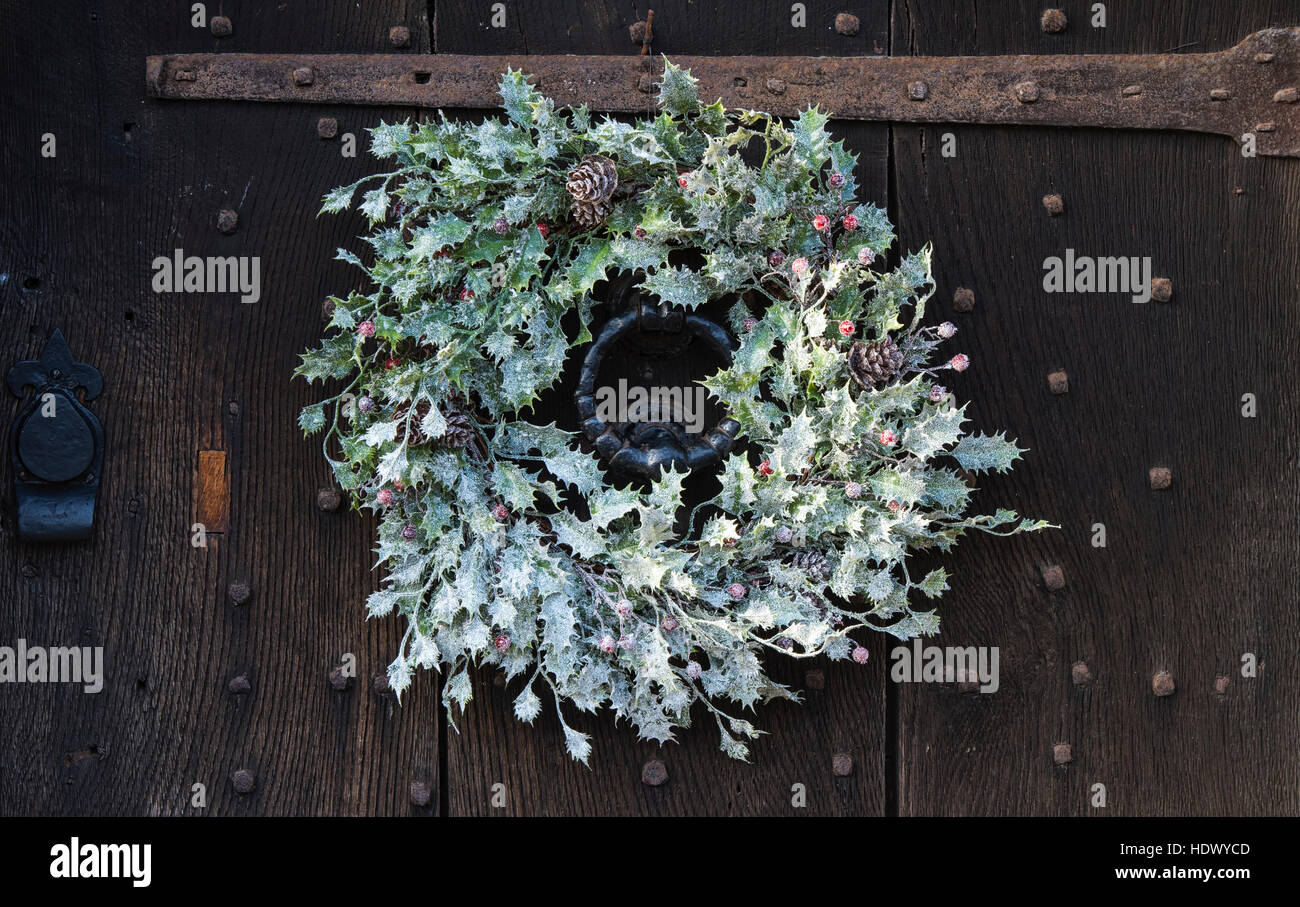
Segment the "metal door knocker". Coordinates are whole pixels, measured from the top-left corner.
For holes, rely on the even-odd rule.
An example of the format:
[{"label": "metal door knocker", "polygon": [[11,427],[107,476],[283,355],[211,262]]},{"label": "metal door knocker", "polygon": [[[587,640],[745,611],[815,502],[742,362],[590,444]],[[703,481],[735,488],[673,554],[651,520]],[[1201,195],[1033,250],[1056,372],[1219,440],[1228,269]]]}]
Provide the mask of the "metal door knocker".
[{"label": "metal door knocker", "polygon": [[611,306],[616,313],[604,326],[583,359],[575,400],[583,431],[609,466],[617,471],[649,479],[657,478],[664,467],[684,472],[716,465],[732,449],[740,424],[725,415],[713,427],[689,423],[680,408],[683,394],[701,392],[700,386],[641,389],[646,402],[642,414],[623,412],[620,388],[618,413],[612,415],[604,404],[612,389],[597,386],[602,370],[616,349],[624,353],[629,347],[644,357],[663,359],[679,356],[696,341],[722,365],[730,365],[734,344],[724,327],[706,318],[643,299],[632,278],[625,276],[611,286]]},{"label": "metal door knocker", "polygon": [[79,387],[89,402],[102,391],[102,376],[96,368],[73,359],[63,334],[56,328],[39,359],[19,361],[8,373],[8,387],[15,396],[22,397],[25,386],[32,386],[36,393],[16,419],[10,434],[10,461],[17,504],[17,534],[22,541],[53,542],[85,540],[91,534],[104,450],[104,432],[98,419],[76,396]]}]

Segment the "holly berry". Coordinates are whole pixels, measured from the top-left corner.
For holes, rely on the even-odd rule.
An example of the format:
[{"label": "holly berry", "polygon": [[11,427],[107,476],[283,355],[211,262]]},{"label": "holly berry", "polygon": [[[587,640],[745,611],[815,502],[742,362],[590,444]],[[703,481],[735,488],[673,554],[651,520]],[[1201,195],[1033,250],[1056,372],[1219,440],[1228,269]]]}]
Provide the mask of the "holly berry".
[{"label": "holly berry", "polygon": [[375,406],[375,403],[373,399],[367,396],[362,396],[357,403],[358,410],[362,413],[368,413],[374,410]]},{"label": "holly berry", "polygon": [[949,339],[957,333],[957,328],[952,322],[945,322],[937,327],[938,336],[944,339]]},{"label": "holly berry", "polygon": [[373,322],[368,320],[362,322],[357,325],[357,334],[363,338],[369,338],[375,336],[376,328]]},{"label": "holly berry", "polygon": [[939,402],[946,398],[948,394],[947,390],[944,386],[934,385],[929,392],[929,399],[934,402]]},{"label": "holly berry", "polygon": [[737,600],[743,599],[745,596],[747,591],[745,586],[739,583],[732,583],[727,589],[727,593],[732,599]]},{"label": "holly berry", "polygon": [[887,506],[890,511],[896,513],[901,509],[901,503],[897,500],[890,500]]},{"label": "holly berry", "polygon": [[853,650],[852,655],[853,660],[859,665],[863,665],[867,663],[869,659],[869,652],[864,646],[858,646]]},{"label": "holly berry", "polygon": [[405,485],[400,479],[396,479],[393,484],[396,491],[400,492],[405,490]]},{"label": "holly berry", "polygon": [[688,184],[688,180],[687,175],[683,174],[678,176],[678,185],[684,189]]},{"label": "holly berry", "polygon": [[808,269],[808,262],[806,258],[801,257],[796,259],[792,264],[792,272],[796,275],[803,275]]},{"label": "holly berry", "polygon": [[434,259],[445,259],[449,257],[451,253],[449,249],[443,248],[434,253]]},{"label": "holly berry", "polygon": [[616,650],[617,644],[613,636],[606,634],[600,639],[599,646],[600,650],[607,654],[613,654]]},{"label": "holly berry", "polygon": [[402,530],[401,534],[404,539],[409,541],[416,539],[418,532],[417,528],[413,525],[407,524]]},{"label": "holly berry", "polygon": [[545,239],[549,236],[550,230],[548,223],[538,221],[536,225],[536,228],[543,239]]},{"label": "holly berry", "polygon": [[663,630],[670,633],[678,629],[679,624],[675,617],[671,615],[668,615],[663,618],[660,625]]},{"label": "holly berry", "polygon": [[744,319],[742,324],[743,330],[748,333],[752,331],[754,327],[757,323],[757,319],[750,317]]},{"label": "holly berry", "polygon": [[500,235],[506,234],[510,228],[509,223],[504,216],[497,217],[493,223],[493,228],[496,233]]},{"label": "holly berry", "polygon": [[847,231],[853,231],[857,229],[859,225],[859,221],[855,214],[847,214],[842,219],[842,224]]},{"label": "holly berry", "polygon": [[693,680],[698,680],[702,673],[702,666],[697,662],[692,660],[687,663],[686,672],[689,678]]},{"label": "holly berry", "polygon": [[837,171],[830,174],[828,181],[831,188],[840,189],[845,185],[846,180],[844,174]]},{"label": "holly berry", "polygon": [[761,476],[771,476],[774,472],[769,460],[764,460],[760,463],[758,471]]},{"label": "holly berry", "polygon": [[857,259],[861,265],[867,266],[871,264],[874,259],[874,254],[870,248],[864,247],[857,252]]},{"label": "holly berry", "polygon": [[725,537],[722,542],[723,547],[730,549],[731,548],[735,548],[738,542],[738,539],[734,537]]},{"label": "holly berry", "polygon": [[505,522],[509,516],[509,512],[504,504],[498,503],[491,510],[492,516],[499,522]]},{"label": "holly berry", "polygon": [[626,649],[632,649],[635,645],[635,636],[632,634],[625,634],[619,637],[618,644],[619,648]]},{"label": "holly berry", "polygon": [[461,289],[458,295],[460,300],[464,302],[473,299],[475,295],[474,291],[466,287]]},{"label": "holly berry", "polygon": [[842,335],[847,337],[853,335],[855,331],[855,325],[849,320],[840,321],[839,327],[839,331]]},{"label": "holly berry", "polygon": [[615,610],[619,617],[625,619],[630,617],[633,612],[633,607],[631,603],[626,600],[621,600],[615,605]]},{"label": "holly berry", "polygon": [[898,441],[898,436],[894,431],[887,429],[880,433],[879,438],[880,443],[885,446],[888,447],[895,445]]},{"label": "holly berry", "polygon": [[496,637],[494,641],[495,648],[500,652],[505,652],[510,646],[511,642],[509,636],[502,634]]},{"label": "holly berry", "polygon": [[769,265],[773,268],[780,268],[786,257],[785,253],[780,250],[775,250],[769,254],[768,259]]},{"label": "holly berry", "polygon": [[789,544],[793,538],[793,530],[789,527],[784,526],[777,528],[775,534],[775,539],[780,544]]},{"label": "holly berry", "polygon": [[385,369],[389,370],[393,370],[400,364],[401,360],[395,357],[386,358],[384,365]]},{"label": "holly berry", "polygon": [[861,484],[851,481],[846,484],[845,489],[845,495],[851,499],[856,499],[860,497],[863,491]]},{"label": "holly berry", "polygon": [[391,490],[387,488],[381,488],[376,494],[376,499],[377,503],[383,506],[388,506],[393,502],[394,496]]},{"label": "holly berry", "polygon": [[954,371],[963,372],[970,366],[970,358],[966,355],[960,353],[952,357],[948,364]]},{"label": "holly berry", "polygon": [[826,215],[820,214],[813,217],[812,224],[817,231],[824,232],[830,228],[830,220]]},{"label": "holly berry", "polygon": [[647,235],[646,230],[642,226],[638,225],[633,229],[633,235],[638,239],[645,239]]}]

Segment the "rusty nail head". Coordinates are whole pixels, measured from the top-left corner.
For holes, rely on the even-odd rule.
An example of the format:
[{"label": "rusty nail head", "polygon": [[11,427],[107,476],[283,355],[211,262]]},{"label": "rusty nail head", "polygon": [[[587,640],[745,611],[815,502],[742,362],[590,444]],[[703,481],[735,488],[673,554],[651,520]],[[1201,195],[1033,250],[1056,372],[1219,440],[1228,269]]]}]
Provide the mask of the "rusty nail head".
[{"label": "rusty nail head", "polygon": [[811,669],[806,671],[804,679],[806,687],[811,690],[821,690],[825,688],[825,679],[824,672],[820,669]]},{"label": "rusty nail head", "polygon": [[416,781],[411,784],[409,793],[411,803],[418,807],[424,807],[428,806],[432,798],[432,792],[430,787],[427,783],[420,781]]},{"label": "rusty nail head", "polygon": [[1085,685],[1091,683],[1093,679],[1090,669],[1086,663],[1082,661],[1078,661],[1071,666],[1071,679],[1073,684],[1078,685]]},{"label": "rusty nail head", "polygon": [[308,86],[314,83],[314,72],[312,68],[303,66],[293,70],[293,79],[295,83],[300,86]]},{"label": "rusty nail head", "polygon": [[1210,91],[1210,99],[1214,101],[1225,101],[1231,99],[1232,95],[1231,90],[1224,88],[1215,88]]},{"label": "rusty nail head", "polygon": [[1153,694],[1158,697],[1163,697],[1168,696],[1174,693],[1176,688],[1174,679],[1168,671],[1160,671],[1153,676],[1152,683]]},{"label": "rusty nail head", "polygon": [[409,46],[411,36],[409,27],[402,25],[390,27],[388,34],[390,43],[395,47],[402,48]]},{"label": "rusty nail head", "polygon": [[1038,84],[1032,81],[1026,81],[1017,84],[1014,89],[1017,99],[1022,103],[1032,103],[1039,99],[1040,95],[1040,90]]},{"label": "rusty nail head", "polygon": [[329,678],[329,682],[332,688],[337,691],[345,691],[351,688],[353,678],[340,667],[336,666],[330,671]]},{"label": "rusty nail head", "polygon": [[251,686],[247,674],[245,673],[234,677],[229,681],[228,688],[230,692],[237,694],[245,694],[250,692]]},{"label": "rusty nail head", "polygon": [[332,117],[322,117],[318,119],[317,128],[317,133],[320,138],[325,139],[331,139],[337,136],[338,128],[338,124],[336,119]]},{"label": "rusty nail head", "polygon": [[668,780],[668,773],[665,764],[659,760],[652,760],[647,762],[643,765],[642,776],[642,782],[649,786],[656,787],[661,785]]},{"label": "rusty nail head", "polygon": [[1300,95],[1295,87],[1289,87],[1278,90],[1274,95],[1273,100],[1279,103],[1293,103],[1300,99]]},{"label": "rusty nail head", "polygon": [[324,512],[336,512],[341,504],[342,498],[340,493],[337,489],[328,487],[318,489],[316,499],[318,508]]},{"label": "rusty nail head", "polygon": [[1265,64],[1273,62],[1275,58],[1274,53],[1265,52],[1261,52],[1254,55],[1254,62],[1258,64]]},{"label": "rusty nail head", "polygon": [[1121,90],[1121,94],[1126,97],[1132,97],[1141,95],[1143,89],[1141,85],[1134,84],[1126,86]]},{"label": "rusty nail head", "polygon": [[908,85],[908,98],[914,101],[920,101],[925,100],[928,95],[928,87],[926,83],[922,81],[914,81]]},{"label": "rusty nail head", "polygon": [[373,676],[372,681],[372,690],[375,694],[384,695],[391,693],[391,685],[387,673],[381,673]]},{"label": "rusty nail head", "polygon": [[173,76],[174,80],[178,82],[191,82],[196,81],[196,74],[191,70],[176,70]]},{"label": "rusty nail head", "polygon": [[1041,571],[1044,583],[1049,591],[1058,591],[1064,588],[1066,584],[1063,569],[1058,565],[1051,565],[1041,569]]},{"label": "rusty nail head", "polygon": [[1063,368],[1052,372],[1047,375],[1050,393],[1059,395],[1068,393],[1069,387],[1069,381],[1068,374]]},{"label": "rusty nail head", "polygon": [[860,24],[857,16],[849,13],[840,13],[835,16],[834,26],[837,33],[846,36],[853,36],[858,34]]},{"label": "rusty nail head", "polygon": [[656,83],[654,76],[647,74],[643,74],[638,78],[637,89],[642,92],[649,94],[653,90]]},{"label": "rusty nail head", "polygon": [[1170,468],[1166,467],[1152,467],[1149,471],[1149,483],[1152,490],[1164,490],[1170,487],[1172,480],[1172,474]]},{"label": "rusty nail head", "polygon": [[236,230],[238,223],[238,215],[233,209],[221,209],[218,214],[217,219],[217,227],[223,234],[231,234]]},{"label": "rusty nail head", "polygon": [[1230,677],[1226,675],[1221,675],[1216,678],[1215,685],[1215,692],[1219,695],[1224,695],[1226,694],[1231,682]]},{"label": "rusty nail head", "polygon": [[631,25],[628,29],[629,36],[632,42],[637,45],[643,45],[646,39],[647,23],[643,20],[639,20]]},{"label": "rusty nail head", "polygon": [[786,89],[786,84],[783,80],[776,78],[771,78],[766,81],[765,86],[769,92],[779,95],[784,93]]},{"label": "rusty nail head", "polygon": [[225,37],[231,35],[233,31],[233,26],[230,18],[225,16],[214,16],[210,22],[210,29],[213,35],[219,37]]},{"label": "rusty nail head", "polygon": [[1072,748],[1069,743],[1061,742],[1053,745],[1053,760],[1056,765],[1065,765],[1072,762]]},{"label": "rusty nail head", "polygon": [[1151,279],[1151,298],[1158,302],[1169,302],[1172,297],[1172,279],[1161,277]]},{"label": "rusty nail head", "polygon": [[228,595],[231,602],[236,605],[241,605],[247,602],[251,596],[251,590],[248,584],[243,582],[234,582],[229,585],[228,590]]},{"label": "rusty nail head", "polygon": [[1067,17],[1063,10],[1059,9],[1047,9],[1042,12],[1040,19],[1040,26],[1043,32],[1048,33],[1058,33],[1064,30],[1068,23]]},{"label": "rusty nail head", "polygon": [[953,307],[956,312],[963,313],[969,313],[974,309],[975,301],[973,291],[968,288],[962,287],[958,287],[954,294],[953,301]]},{"label": "rusty nail head", "polygon": [[1062,196],[1058,194],[1050,194],[1042,197],[1042,203],[1046,211],[1049,216],[1058,216],[1063,213],[1064,205]]},{"label": "rusty nail head", "polygon": [[832,771],[835,776],[841,777],[845,777],[852,774],[854,765],[852,756],[844,753],[833,754],[832,761]]},{"label": "rusty nail head", "polygon": [[231,780],[235,791],[240,794],[247,794],[253,791],[256,786],[256,780],[254,775],[249,769],[240,769],[231,774]]}]

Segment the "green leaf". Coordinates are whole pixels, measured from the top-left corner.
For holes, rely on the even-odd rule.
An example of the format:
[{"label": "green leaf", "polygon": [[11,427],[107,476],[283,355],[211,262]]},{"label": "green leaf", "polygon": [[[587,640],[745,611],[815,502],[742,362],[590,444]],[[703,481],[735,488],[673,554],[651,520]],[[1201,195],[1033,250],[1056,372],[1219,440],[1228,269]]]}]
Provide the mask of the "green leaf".
[{"label": "green leaf", "polygon": [[700,106],[696,85],[697,81],[688,70],[683,70],[664,57],[665,68],[662,81],[659,86],[658,103],[661,108],[674,116],[683,117],[689,116],[697,112]]},{"label": "green leaf", "polygon": [[1024,451],[1006,439],[1004,432],[992,436],[981,434],[969,435],[963,438],[950,453],[964,469],[976,473],[992,470],[999,472],[1006,472],[1011,465]]},{"label": "green leaf", "polygon": [[689,309],[695,308],[707,302],[710,297],[709,289],[699,274],[684,267],[663,268],[646,278],[641,285],[642,289],[659,297],[659,299],[671,305],[680,305]]}]

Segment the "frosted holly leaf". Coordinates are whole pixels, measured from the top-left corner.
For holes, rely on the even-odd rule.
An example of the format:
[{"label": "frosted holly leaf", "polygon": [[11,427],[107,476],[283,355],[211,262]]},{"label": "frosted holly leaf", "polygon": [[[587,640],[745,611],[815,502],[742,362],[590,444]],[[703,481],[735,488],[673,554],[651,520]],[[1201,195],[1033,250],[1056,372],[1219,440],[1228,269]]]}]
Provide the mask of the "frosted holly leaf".
[{"label": "frosted holly leaf", "polygon": [[593,455],[565,448],[550,455],[542,457],[548,470],[562,483],[568,485],[584,496],[590,495],[602,485],[604,476],[599,462]]},{"label": "frosted holly leaf", "polygon": [[368,617],[385,617],[391,613],[397,601],[398,593],[392,589],[382,589],[371,593],[367,598],[366,609]]},{"label": "frosted holly leaf", "polygon": [[533,691],[530,684],[519,695],[514,702],[514,713],[517,719],[526,723],[531,723],[539,715],[541,708],[540,700]]},{"label": "frosted holly leaf", "polygon": [[533,478],[518,466],[508,461],[498,461],[493,470],[493,488],[502,498],[507,507],[513,511],[522,511],[532,507],[536,493]]},{"label": "frosted holly leaf", "polygon": [[588,501],[591,518],[590,524],[598,530],[604,530],[613,522],[636,509],[641,504],[641,498],[638,493],[630,489],[601,488],[590,495]]},{"label": "frosted holly leaf", "polygon": [[591,750],[590,735],[574,730],[566,724],[563,727],[566,749],[569,755],[576,761],[581,762],[585,765],[589,764]]},{"label": "frosted holly leaf", "polygon": [[463,668],[447,680],[444,686],[442,700],[444,705],[449,709],[453,702],[463,711],[465,706],[472,700],[473,696],[472,682],[467,672]]},{"label": "frosted holly leaf", "polygon": [[717,548],[726,547],[728,543],[734,544],[740,535],[740,530],[734,519],[716,514],[706,522],[700,536],[700,544]]},{"label": "frosted holly leaf", "polygon": [[925,491],[925,485],[921,474],[909,470],[892,468],[881,470],[869,478],[868,482],[874,495],[882,500],[897,500],[904,505],[910,505],[920,500]]},{"label": "frosted holly leaf", "polygon": [[536,228],[523,231],[521,240],[516,243],[510,254],[510,264],[506,272],[505,285],[515,290],[525,290],[535,277],[540,277],[541,273],[540,263],[550,257],[546,252],[547,241]]},{"label": "frosted holly leaf", "polygon": [[927,460],[949,445],[957,442],[961,437],[961,425],[965,422],[964,407],[938,407],[927,405],[923,410],[921,415],[905,432],[902,439],[904,448],[923,460]]},{"label": "frosted holly leaf", "polygon": [[949,591],[948,574],[944,568],[940,567],[929,572],[920,583],[916,583],[916,588],[920,589],[928,598],[935,598],[941,596],[944,591]]},{"label": "frosted holly leaf", "polygon": [[410,140],[412,133],[409,123],[395,123],[391,124],[382,122],[379,126],[369,129],[371,137],[371,153],[375,156],[380,158],[393,156],[398,153],[402,144]]},{"label": "frosted holly leaf", "polygon": [[950,452],[963,469],[977,473],[992,470],[999,472],[1006,472],[1012,464],[1024,451],[1005,438],[1005,432],[995,435],[975,434],[964,437]]},{"label": "frosted holly leaf", "polygon": [[372,225],[381,222],[386,218],[389,204],[389,196],[383,188],[378,188],[364,193],[362,203],[358,210],[367,217]]},{"label": "frosted holly leaf", "polygon": [[667,244],[646,240],[639,240],[626,237],[619,237],[612,242],[610,249],[612,261],[620,269],[634,271],[638,270],[651,271],[662,267],[667,260],[670,248]]},{"label": "frosted holly leaf", "polygon": [[553,423],[545,425],[537,425],[524,422],[508,422],[501,425],[500,433],[496,439],[497,443],[506,453],[520,455],[536,450],[544,456],[558,456],[562,450],[566,450],[573,437],[571,433],[559,428]]},{"label": "frosted holly leaf", "polygon": [[829,117],[815,106],[802,111],[792,124],[794,143],[792,151],[799,166],[803,168],[817,170],[829,159],[829,137],[825,129]]},{"label": "frosted holly leaf", "polygon": [[817,434],[812,429],[813,418],[807,413],[800,413],[792,416],[789,425],[781,431],[777,438],[770,460],[770,464],[776,475],[797,474],[809,466],[809,458],[818,440]]},{"label": "frosted holly leaf", "polygon": [[737,288],[753,278],[755,265],[751,256],[738,254],[724,247],[719,247],[706,256],[705,274],[713,283],[717,292],[726,292]]},{"label": "frosted holly leaf", "polygon": [[737,515],[744,514],[757,499],[754,490],[757,477],[743,454],[733,453],[726,460],[721,481],[722,488],[715,501],[727,512]]},{"label": "frosted holly leaf", "polygon": [[647,292],[658,296],[662,301],[672,305],[680,305],[689,309],[696,308],[709,300],[710,292],[705,282],[698,273],[682,267],[664,267],[642,280],[641,287]]},{"label": "frosted holly leaf", "polygon": [[336,213],[349,209],[354,193],[361,181],[332,190],[325,195],[319,213]]},{"label": "frosted holly leaf", "polygon": [[971,489],[955,471],[948,469],[929,470],[924,474],[925,492],[923,501],[933,503],[946,512],[952,514],[957,514],[964,510],[969,500]]},{"label": "frosted holly leaf", "polygon": [[308,435],[314,434],[324,428],[326,419],[325,420],[324,406],[321,402],[304,406],[299,415],[298,422],[301,430]]},{"label": "frosted holly leaf", "polygon": [[598,281],[605,279],[607,269],[611,264],[611,244],[607,241],[594,241],[583,246],[580,252],[564,271],[564,287],[554,287],[553,291],[563,289],[558,295],[565,297],[589,293]]},{"label": "frosted holly leaf", "polygon": [[527,80],[527,76],[523,72],[508,68],[506,74],[502,76],[498,86],[502,101],[502,106],[511,121],[521,126],[530,126],[532,122],[532,111],[531,106],[541,95]]},{"label": "frosted holly leaf", "polygon": [[387,675],[390,687],[400,703],[401,694],[409,687],[413,669],[407,658],[400,656],[387,667]]},{"label": "frosted holly leaf", "polygon": [[684,117],[695,113],[701,108],[696,87],[698,80],[691,76],[690,72],[681,68],[664,58],[665,69],[662,81],[659,86],[658,103],[662,109],[675,116]]},{"label": "frosted holly leaf", "polygon": [[940,620],[936,612],[909,612],[906,616],[893,624],[885,626],[884,630],[899,639],[905,641],[921,636],[932,636],[938,633]]}]

